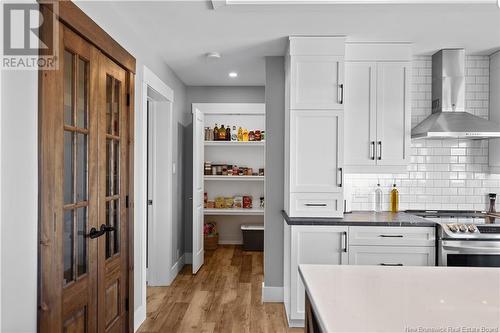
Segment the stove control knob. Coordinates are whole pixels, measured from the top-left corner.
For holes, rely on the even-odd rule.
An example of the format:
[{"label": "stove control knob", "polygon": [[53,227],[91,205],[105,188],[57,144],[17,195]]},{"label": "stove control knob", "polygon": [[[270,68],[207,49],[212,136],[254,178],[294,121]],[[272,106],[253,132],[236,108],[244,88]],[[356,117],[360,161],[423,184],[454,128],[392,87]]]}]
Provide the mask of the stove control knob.
[{"label": "stove control knob", "polygon": [[450,231],[454,233],[457,232],[458,232],[458,230],[457,225],[453,224],[449,224],[447,225]]},{"label": "stove control knob", "polygon": [[460,224],[459,227],[458,226],[460,232],[467,232],[468,230],[467,226],[464,224]]},{"label": "stove control knob", "polygon": [[477,227],[473,224],[469,224],[471,225],[468,225],[468,231],[472,233],[474,233],[478,231]]}]

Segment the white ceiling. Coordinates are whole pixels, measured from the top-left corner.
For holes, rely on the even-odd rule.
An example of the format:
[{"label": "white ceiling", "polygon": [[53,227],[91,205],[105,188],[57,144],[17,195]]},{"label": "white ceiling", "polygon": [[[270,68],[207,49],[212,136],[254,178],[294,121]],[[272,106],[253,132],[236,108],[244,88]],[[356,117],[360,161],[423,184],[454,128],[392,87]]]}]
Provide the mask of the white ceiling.
[{"label": "white ceiling", "polygon": [[[490,54],[500,48],[500,9],[493,4],[467,5],[277,5],[242,5],[222,6],[213,11],[209,1],[142,1],[138,2],[122,1],[109,2],[105,1],[78,3],[84,9],[97,10],[108,15],[111,22],[139,35],[160,54],[186,85],[263,85],[265,80],[264,65],[264,56],[284,55],[287,35],[311,35],[344,34],[348,36],[348,41],[390,41],[413,42],[415,55],[430,54],[442,48],[453,47],[465,47],[468,54]],[[212,50],[222,53],[222,59],[215,61],[207,61],[203,54]],[[231,71],[238,71],[238,79],[230,79],[227,74]]]}]

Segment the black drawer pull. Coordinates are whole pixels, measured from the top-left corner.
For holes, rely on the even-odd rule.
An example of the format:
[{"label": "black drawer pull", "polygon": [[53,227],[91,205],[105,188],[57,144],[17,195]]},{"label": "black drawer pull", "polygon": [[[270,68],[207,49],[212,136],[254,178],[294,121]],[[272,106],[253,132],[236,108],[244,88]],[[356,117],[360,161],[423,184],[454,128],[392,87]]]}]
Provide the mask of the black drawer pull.
[{"label": "black drawer pull", "polygon": [[379,237],[388,238],[402,238],[405,236],[401,235],[379,235]]},{"label": "black drawer pull", "polygon": [[380,266],[403,266],[403,264],[399,263],[380,263]]},{"label": "black drawer pull", "polygon": [[312,207],[325,207],[328,205],[324,203],[316,203],[318,204],[312,203],[306,203],[305,206]]}]

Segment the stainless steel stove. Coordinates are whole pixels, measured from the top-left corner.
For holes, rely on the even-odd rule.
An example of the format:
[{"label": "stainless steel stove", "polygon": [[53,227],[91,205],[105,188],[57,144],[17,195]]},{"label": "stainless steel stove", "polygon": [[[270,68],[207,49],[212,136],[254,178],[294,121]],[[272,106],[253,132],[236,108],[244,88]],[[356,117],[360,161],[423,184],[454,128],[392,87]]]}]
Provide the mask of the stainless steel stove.
[{"label": "stainless steel stove", "polygon": [[438,228],[437,232],[438,240],[437,245],[438,265],[443,266],[497,267],[500,267],[500,217],[480,211],[406,211],[408,213],[420,216],[434,221],[438,223]]}]

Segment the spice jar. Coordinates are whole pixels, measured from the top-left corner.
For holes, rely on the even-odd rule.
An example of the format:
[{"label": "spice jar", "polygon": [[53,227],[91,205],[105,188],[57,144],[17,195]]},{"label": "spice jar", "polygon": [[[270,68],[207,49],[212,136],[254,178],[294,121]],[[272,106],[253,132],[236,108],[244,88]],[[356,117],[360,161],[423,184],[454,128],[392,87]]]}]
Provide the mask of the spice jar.
[{"label": "spice jar", "polygon": [[259,168],[259,176],[264,176],[264,168]]},{"label": "spice jar", "polygon": [[264,208],[264,198],[262,195],[260,198],[260,208]]},{"label": "spice jar", "polygon": [[209,161],[205,162],[204,167],[204,175],[211,175],[212,173],[212,166],[211,162],[207,162]]},{"label": "spice jar", "polygon": [[254,131],[250,131],[248,135],[248,141],[255,141],[255,135]]},{"label": "spice jar", "polygon": [[260,130],[256,130],[255,133],[255,141],[261,141],[261,132]]},{"label": "spice jar", "polygon": [[265,131],[261,131],[261,141],[264,141],[265,139]]}]

